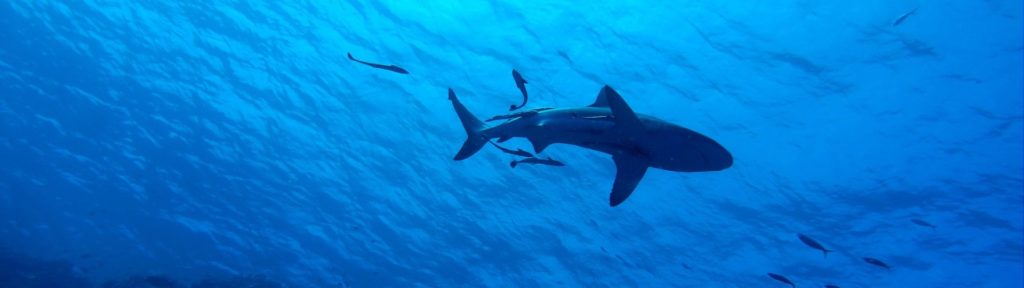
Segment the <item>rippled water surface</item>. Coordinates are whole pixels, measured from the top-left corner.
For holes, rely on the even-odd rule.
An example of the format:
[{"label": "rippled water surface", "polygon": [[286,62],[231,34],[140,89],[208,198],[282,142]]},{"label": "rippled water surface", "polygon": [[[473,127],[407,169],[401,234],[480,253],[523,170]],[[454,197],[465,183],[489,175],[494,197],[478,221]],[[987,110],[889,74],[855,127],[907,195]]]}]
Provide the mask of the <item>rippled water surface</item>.
[{"label": "rippled water surface", "polygon": [[[781,274],[802,287],[1016,287],[1024,286],[1024,192],[1022,188],[1022,3],[1018,1],[657,1],[648,3],[528,1],[9,1],[0,3],[0,284],[9,287],[238,287],[257,284],[312,287],[788,287],[766,274]],[[448,87],[480,118],[501,114],[522,100],[509,71],[516,69],[528,80],[529,108],[590,105],[603,85],[613,86],[635,111],[708,135],[731,152],[735,164],[722,172],[685,173],[650,169],[628,202],[609,208],[608,195],[616,170],[610,155],[557,143],[540,154],[566,163],[565,167],[508,164],[516,157],[488,147],[465,161],[452,160],[466,136],[447,96]],[[361,60],[403,67],[409,75],[376,69],[348,60],[347,52]],[[827,257],[799,240],[797,234],[807,235],[831,251]],[[530,143],[517,137],[502,145],[533,152]],[[863,257],[878,258],[892,267],[888,270],[865,263]]]}]

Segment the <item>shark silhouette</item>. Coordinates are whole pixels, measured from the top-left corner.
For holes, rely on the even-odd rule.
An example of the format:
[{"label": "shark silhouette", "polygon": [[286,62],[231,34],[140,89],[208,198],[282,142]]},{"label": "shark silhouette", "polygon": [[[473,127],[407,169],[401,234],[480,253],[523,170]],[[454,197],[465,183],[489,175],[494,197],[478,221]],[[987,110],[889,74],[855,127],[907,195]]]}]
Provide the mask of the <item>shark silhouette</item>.
[{"label": "shark silhouette", "polygon": [[649,167],[680,172],[718,171],[731,167],[733,160],[731,154],[719,144],[710,138],[685,128],[649,116],[636,114],[615,90],[605,85],[592,105],[582,107],[549,109],[525,116],[488,128],[464,106],[451,88],[448,95],[468,137],[454,158],[455,161],[466,159],[474,154],[493,138],[506,139],[516,137],[525,138],[530,141],[536,153],[540,153],[548,146],[555,143],[569,144],[610,154],[616,166],[617,170],[609,200],[612,207],[619,205],[631,195]]}]

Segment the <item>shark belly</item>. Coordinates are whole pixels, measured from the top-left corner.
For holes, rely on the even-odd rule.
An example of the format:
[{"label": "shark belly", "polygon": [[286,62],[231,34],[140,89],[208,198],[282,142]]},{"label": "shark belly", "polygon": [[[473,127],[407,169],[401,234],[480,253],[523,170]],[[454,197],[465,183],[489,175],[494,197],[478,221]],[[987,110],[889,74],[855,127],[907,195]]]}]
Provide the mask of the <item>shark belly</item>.
[{"label": "shark belly", "polygon": [[647,117],[642,122],[650,128],[644,131],[628,135],[616,130],[609,109],[557,109],[550,112],[542,112],[535,116],[512,121],[490,129],[487,134],[494,138],[524,138],[530,141],[536,153],[540,153],[550,145],[555,143],[572,145],[608,154],[613,156],[620,155],[640,158],[647,161],[650,167],[677,172],[697,172],[721,170],[732,166],[732,157],[724,148],[712,139],[691,130],[656,119]]}]

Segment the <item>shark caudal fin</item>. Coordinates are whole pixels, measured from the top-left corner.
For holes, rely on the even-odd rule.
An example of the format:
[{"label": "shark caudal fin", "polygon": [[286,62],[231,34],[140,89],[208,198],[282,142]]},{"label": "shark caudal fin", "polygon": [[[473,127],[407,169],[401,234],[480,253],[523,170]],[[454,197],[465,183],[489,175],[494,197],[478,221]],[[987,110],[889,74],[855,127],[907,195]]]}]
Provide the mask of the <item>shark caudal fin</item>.
[{"label": "shark caudal fin", "polygon": [[471,156],[484,147],[489,140],[479,133],[484,130],[484,124],[476,117],[460,102],[451,88],[448,89],[448,97],[452,104],[467,134],[467,139],[463,144],[461,148],[455,156],[453,160],[462,160]]}]

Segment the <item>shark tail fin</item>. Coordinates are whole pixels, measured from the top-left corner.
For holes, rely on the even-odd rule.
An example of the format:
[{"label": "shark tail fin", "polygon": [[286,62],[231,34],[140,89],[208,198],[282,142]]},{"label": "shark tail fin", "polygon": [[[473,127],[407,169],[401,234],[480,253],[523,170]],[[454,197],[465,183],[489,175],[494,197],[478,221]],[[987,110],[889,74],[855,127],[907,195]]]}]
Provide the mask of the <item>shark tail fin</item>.
[{"label": "shark tail fin", "polygon": [[448,89],[448,97],[452,104],[467,134],[467,139],[463,144],[461,148],[455,156],[453,160],[462,160],[468,158],[484,147],[488,143],[488,139],[480,133],[485,128],[484,124],[476,117],[460,102],[451,88]]}]

